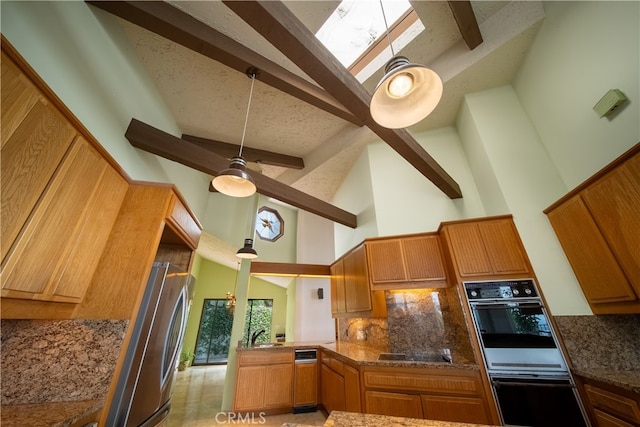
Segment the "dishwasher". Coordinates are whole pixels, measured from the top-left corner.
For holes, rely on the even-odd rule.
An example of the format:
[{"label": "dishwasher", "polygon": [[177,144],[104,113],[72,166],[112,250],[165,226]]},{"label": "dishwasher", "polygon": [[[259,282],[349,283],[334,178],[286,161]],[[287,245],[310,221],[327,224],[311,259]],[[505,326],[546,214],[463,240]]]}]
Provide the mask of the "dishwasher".
[{"label": "dishwasher", "polygon": [[294,380],[294,402],[293,413],[315,412],[317,409],[318,370],[317,359],[317,349],[296,349],[294,361],[295,365]]}]

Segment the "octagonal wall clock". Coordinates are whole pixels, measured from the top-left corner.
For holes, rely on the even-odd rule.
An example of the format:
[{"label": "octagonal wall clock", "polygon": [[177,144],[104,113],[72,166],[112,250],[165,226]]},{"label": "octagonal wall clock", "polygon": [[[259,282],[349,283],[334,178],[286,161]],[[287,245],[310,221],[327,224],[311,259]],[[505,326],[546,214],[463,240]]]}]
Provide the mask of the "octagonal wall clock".
[{"label": "octagonal wall clock", "polygon": [[256,221],[256,232],[261,239],[269,241],[275,241],[284,234],[284,222],[277,210],[264,206],[258,209]]}]

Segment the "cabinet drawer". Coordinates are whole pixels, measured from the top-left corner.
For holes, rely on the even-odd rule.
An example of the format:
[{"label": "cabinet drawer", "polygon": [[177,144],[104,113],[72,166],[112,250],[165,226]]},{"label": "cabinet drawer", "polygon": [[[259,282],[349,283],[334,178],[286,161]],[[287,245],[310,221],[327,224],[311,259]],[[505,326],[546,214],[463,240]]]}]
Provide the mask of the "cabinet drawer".
[{"label": "cabinet drawer", "polygon": [[425,392],[435,392],[439,394],[471,395],[475,396],[480,394],[479,383],[472,377],[443,376],[439,375],[417,375],[409,373],[390,372],[373,372],[369,371],[364,373],[364,385],[368,388],[375,388],[394,389]]},{"label": "cabinet drawer", "polygon": [[332,357],[323,355],[322,362],[330,368],[336,372],[341,375],[344,375],[344,364],[343,362]]},{"label": "cabinet drawer", "polygon": [[615,415],[638,424],[640,424],[640,408],[638,402],[630,398],[607,391],[591,385],[586,384],[585,389],[590,402],[595,408],[601,409]]},{"label": "cabinet drawer", "polygon": [[239,365],[254,365],[277,364],[292,362],[293,363],[294,359],[294,355],[293,351],[279,351],[275,352],[256,350],[258,351],[251,351],[241,352],[239,356]]}]

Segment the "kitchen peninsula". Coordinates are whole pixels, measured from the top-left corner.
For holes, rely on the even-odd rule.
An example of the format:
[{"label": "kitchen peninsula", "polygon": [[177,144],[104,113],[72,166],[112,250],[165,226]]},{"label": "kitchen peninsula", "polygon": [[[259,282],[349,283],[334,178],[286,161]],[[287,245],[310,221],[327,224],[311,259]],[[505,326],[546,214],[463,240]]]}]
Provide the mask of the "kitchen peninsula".
[{"label": "kitchen peninsula", "polygon": [[[376,427],[383,426],[406,427],[484,427],[484,424],[473,424],[431,420],[427,420],[408,418],[346,412],[342,411],[333,411],[330,415],[323,427]],[[290,423],[285,423],[281,427],[309,427],[302,424]]]}]

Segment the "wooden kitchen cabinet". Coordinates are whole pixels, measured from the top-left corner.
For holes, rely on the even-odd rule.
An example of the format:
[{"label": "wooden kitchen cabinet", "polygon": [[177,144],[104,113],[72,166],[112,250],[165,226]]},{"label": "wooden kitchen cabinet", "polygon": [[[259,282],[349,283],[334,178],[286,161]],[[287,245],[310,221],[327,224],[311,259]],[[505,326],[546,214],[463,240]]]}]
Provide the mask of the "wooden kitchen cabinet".
[{"label": "wooden kitchen cabinet", "polygon": [[448,285],[442,250],[438,234],[434,233],[410,235],[388,238],[367,239],[365,243],[367,251],[367,262],[372,289],[402,289],[425,288],[440,288]]},{"label": "wooden kitchen cabinet", "polygon": [[594,314],[631,313],[640,313],[640,246],[637,239],[640,234],[640,143],[618,159],[544,211],[547,215],[588,302]]},{"label": "wooden kitchen cabinet", "polygon": [[485,394],[479,371],[455,369],[374,367],[365,367],[362,373],[365,401],[364,412],[386,415],[480,424],[491,424],[489,397]]},{"label": "wooden kitchen cabinet", "polygon": [[578,377],[578,380],[582,386],[586,397],[585,402],[586,408],[593,422],[596,427],[627,426],[636,426],[640,425],[640,394],[609,384],[605,384],[595,380]]},{"label": "wooden kitchen cabinet", "polygon": [[532,272],[524,247],[519,237],[511,216],[502,216],[442,223],[440,229],[441,236],[446,247],[453,267],[459,278],[466,280],[475,279],[506,278],[530,276]]},{"label": "wooden kitchen cabinet", "polygon": [[43,97],[33,83],[24,75],[13,61],[2,50],[2,76],[1,80],[2,98],[0,107],[2,116],[2,133],[0,157],[1,169],[0,238],[0,250],[2,263],[4,267],[5,258],[59,166],[77,134],[73,127],[56,108]]},{"label": "wooden kitchen cabinet", "polygon": [[329,414],[332,410],[337,410],[360,413],[362,407],[360,397],[360,377],[358,369],[341,360],[330,354],[326,351],[322,350],[320,353],[321,364],[320,379],[320,391],[321,403]]},{"label": "wooden kitchen cabinet", "polygon": [[269,413],[290,412],[293,405],[294,355],[292,349],[274,351],[266,350],[244,351],[239,353],[238,360],[235,390],[233,408],[234,412],[261,411],[268,411]]},{"label": "wooden kitchen cabinet", "polygon": [[386,305],[384,291],[371,289],[369,280],[367,262],[366,248],[364,244],[360,244],[335,262],[331,267],[331,289],[332,317],[386,317]]},{"label": "wooden kitchen cabinet", "polygon": [[346,407],[345,404],[345,400],[344,377],[343,377],[331,369],[325,364],[321,364],[321,390],[322,404],[327,412],[330,413],[335,410],[344,411]]},{"label": "wooden kitchen cabinet", "polygon": [[5,261],[1,275],[2,285],[2,297],[78,303],[82,300],[99,260],[127,189],[128,184],[120,174],[114,170],[96,149],[82,137],[77,137],[61,164]]},{"label": "wooden kitchen cabinet", "polygon": [[365,406],[367,409],[366,413],[390,416],[395,416],[420,419],[424,418],[422,409],[421,398],[419,395],[394,392],[390,392],[371,390],[365,391]]},{"label": "wooden kitchen cabinet", "polygon": [[317,397],[318,393],[318,365],[316,361],[311,363],[299,363],[295,364],[294,385],[294,407],[312,406],[316,405],[318,401]]}]

